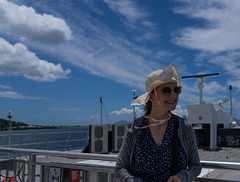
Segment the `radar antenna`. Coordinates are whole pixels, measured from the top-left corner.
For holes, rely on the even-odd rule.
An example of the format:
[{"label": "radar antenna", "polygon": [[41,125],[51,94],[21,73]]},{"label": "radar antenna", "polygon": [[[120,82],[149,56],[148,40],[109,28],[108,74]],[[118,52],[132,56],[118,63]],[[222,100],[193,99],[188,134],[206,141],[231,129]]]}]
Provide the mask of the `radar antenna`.
[{"label": "radar antenna", "polygon": [[184,76],[180,77],[183,79],[192,78],[197,78],[197,81],[198,85],[197,85],[199,89],[199,104],[205,104],[204,100],[203,102],[203,96],[202,98],[203,93],[203,89],[204,85],[203,86],[205,76],[206,77],[214,76],[218,76],[220,75],[220,71],[219,73],[204,74],[196,75],[188,76]]}]

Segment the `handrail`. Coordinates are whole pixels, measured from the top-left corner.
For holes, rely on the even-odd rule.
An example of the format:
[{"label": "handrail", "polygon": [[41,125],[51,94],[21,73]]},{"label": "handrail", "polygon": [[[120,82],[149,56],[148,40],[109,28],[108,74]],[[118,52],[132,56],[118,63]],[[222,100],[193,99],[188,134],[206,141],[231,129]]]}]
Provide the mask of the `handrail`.
[{"label": "handrail", "polygon": [[[85,159],[105,160],[112,161],[116,161],[118,156],[117,154],[106,154],[86,153],[73,152],[63,151],[59,151],[31,149],[7,148],[9,147],[0,147],[0,152],[13,153],[17,153],[26,154],[47,156],[62,157],[74,158]],[[231,162],[211,161],[207,161],[201,160],[201,163],[202,167],[206,168],[221,169],[225,169],[240,170],[240,163],[238,162]]]},{"label": "handrail", "polygon": [[104,154],[86,153],[73,152],[61,151],[44,150],[28,149],[11,148],[5,147],[0,147],[0,152],[13,153],[18,153],[29,155],[29,154],[34,155],[52,156],[57,157],[64,157],[73,158],[86,159],[90,159],[103,160],[116,161],[117,157],[117,155]]},{"label": "handrail", "polygon": [[240,163],[238,162],[229,162],[213,161],[201,161],[202,168],[203,167],[207,168],[220,169],[229,169],[236,170],[240,170]]},{"label": "handrail", "polygon": [[[57,132],[48,132],[36,133],[32,132],[34,133],[13,133],[12,136],[22,136],[35,135],[39,135],[54,134],[62,134],[67,133],[65,134],[70,133],[88,133],[88,131],[59,131]],[[9,134],[7,133],[3,134],[0,134],[0,138],[2,136],[6,136]],[[86,128],[87,130],[87,127],[81,127],[81,129]]]}]

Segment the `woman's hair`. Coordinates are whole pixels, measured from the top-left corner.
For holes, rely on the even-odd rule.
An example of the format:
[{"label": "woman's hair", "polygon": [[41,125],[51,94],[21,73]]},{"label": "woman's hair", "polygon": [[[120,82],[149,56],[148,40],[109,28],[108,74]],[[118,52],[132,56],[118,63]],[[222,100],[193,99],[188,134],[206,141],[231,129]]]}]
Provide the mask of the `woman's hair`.
[{"label": "woman's hair", "polygon": [[[143,111],[145,112],[144,115],[144,116],[148,116],[151,112],[152,108],[152,103],[149,99],[146,104],[144,106]],[[156,88],[157,87],[153,88],[154,89],[150,92],[153,93],[154,93]],[[151,97],[151,93],[150,96],[148,97]]]},{"label": "woman's hair", "polygon": [[148,100],[143,109],[144,113],[145,111],[144,116],[148,116],[151,112],[152,108],[152,102]]}]

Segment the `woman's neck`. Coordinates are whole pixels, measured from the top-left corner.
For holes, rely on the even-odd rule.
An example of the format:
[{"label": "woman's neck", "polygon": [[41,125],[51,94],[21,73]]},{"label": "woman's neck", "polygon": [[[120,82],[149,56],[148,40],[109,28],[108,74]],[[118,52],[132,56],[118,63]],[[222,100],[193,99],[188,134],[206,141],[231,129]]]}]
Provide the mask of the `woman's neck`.
[{"label": "woman's neck", "polygon": [[147,116],[145,117],[148,118],[149,121],[152,125],[152,123],[161,122],[169,120],[171,115],[170,116],[170,112],[158,113],[160,112],[156,113],[152,112]]},{"label": "woman's neck", "polygon": [[159,119],[165,119],[169,117],[169,113],[171,112],[165,111],[166,112],[162,112],[159,110],[155,111],[152,111],[148,116],[153,118],[161,120]]}]

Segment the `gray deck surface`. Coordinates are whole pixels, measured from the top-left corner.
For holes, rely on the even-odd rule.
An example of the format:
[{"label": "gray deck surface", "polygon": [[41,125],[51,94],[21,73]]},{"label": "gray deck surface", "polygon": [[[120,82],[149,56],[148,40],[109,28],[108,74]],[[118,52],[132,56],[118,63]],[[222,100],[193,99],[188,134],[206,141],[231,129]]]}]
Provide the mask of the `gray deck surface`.
[{"label": "gray deck surface", "polygon": [[[204,149],[199,149],[199,152],[200,160],[205,161],[212,161],[231,162],[236,162],[240,163],[240,148],[222,148],[220,149],[215,151],[211,151]],[[200,177],[217,179],[237,181],[240,181],[240,171],[238,170],[232,170],[212,169],[205,169],[203,168],[202,172],[200,175]]]}]

